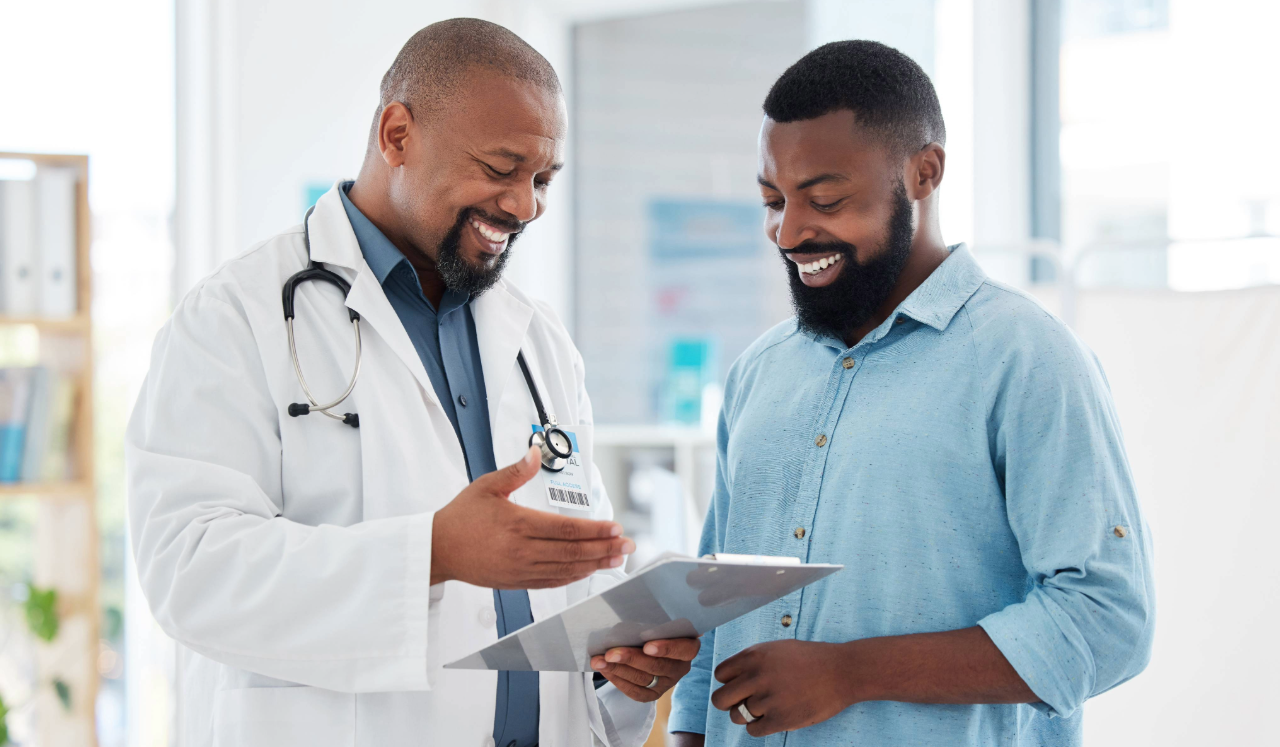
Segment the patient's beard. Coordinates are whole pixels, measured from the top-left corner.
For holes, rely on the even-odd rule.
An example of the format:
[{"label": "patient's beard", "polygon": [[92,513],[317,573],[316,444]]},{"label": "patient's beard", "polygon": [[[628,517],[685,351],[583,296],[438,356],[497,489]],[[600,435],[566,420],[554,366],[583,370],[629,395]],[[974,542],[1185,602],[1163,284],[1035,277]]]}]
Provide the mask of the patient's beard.
[{"label": "patient's beard", "polygon": [[801,328],[818,335],[842,339],[875,315],[892,292],[910,254],[913,237],[912,207],[907,197],[904,183],[900,181],[893,195],[893,209],[887,228],[885,241],[874,258],[864,262],[858,262],[854,245],[844,242],[806,242],[792,249],[796,253],[842,254],[840,273],[831,284],[821,287],[807,287],[800,278],[798,267],[782,253],[788,275],[793,305]]}]

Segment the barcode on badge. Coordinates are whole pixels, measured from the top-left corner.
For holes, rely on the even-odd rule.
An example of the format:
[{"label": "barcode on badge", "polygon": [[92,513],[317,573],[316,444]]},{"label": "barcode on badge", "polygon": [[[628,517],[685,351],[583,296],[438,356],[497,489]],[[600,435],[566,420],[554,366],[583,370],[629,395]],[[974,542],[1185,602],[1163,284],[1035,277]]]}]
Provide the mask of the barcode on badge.
[{"label": "barcode on badge", "polygon": [[569,508],[590,509],[590,502],[587,494],[582,492],[552,487],[547,487],[550,503],[561,505]]}]

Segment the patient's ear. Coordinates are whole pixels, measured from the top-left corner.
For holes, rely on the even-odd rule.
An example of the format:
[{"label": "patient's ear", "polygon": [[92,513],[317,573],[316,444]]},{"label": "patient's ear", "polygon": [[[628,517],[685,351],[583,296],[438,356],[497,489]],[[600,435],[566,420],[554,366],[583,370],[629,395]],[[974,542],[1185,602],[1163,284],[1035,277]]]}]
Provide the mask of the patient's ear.
[{"label": "patient's ear", "polygon": [[931,143],[915,153],[908,160],[904,182],[906,186],[908,198],[912,201],[920,201],[928,198],[939,186],[943,177],[946,155],[943,147],[936,142]]}]

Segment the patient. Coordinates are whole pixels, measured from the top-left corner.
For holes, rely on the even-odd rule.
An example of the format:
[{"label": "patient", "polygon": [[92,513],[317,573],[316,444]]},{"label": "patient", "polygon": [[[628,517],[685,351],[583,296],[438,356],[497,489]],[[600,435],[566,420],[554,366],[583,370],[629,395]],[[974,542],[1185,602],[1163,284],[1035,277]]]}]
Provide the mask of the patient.
[{"label": "patient", "polygon": [[988,279],[964,245],[946,246],[939,227],[938,200],[946,163],[944,122],[933,86],[921,68],[902,53],[874,42],[849,41],[825,45],[802,58],[777,81],[766,98],[759,142],[759,184],[766,211],[765,233],[778,247],[797,315],[762,336],[739,358],[729,374],[718,432],[718,476],[699,551],[800,556],[806,562],[845,564],[845,570],[709,633],[690,673],[676,689],[669,727],[677,745],[760,745],[754,738],[787,731],[786,745],[1080,745],[1083,703],[1143,671],[1150,655],[1154,607],[1148,531],[1141,514],[1107,383],[1096,359],[1064,325],[1027,296]]}]

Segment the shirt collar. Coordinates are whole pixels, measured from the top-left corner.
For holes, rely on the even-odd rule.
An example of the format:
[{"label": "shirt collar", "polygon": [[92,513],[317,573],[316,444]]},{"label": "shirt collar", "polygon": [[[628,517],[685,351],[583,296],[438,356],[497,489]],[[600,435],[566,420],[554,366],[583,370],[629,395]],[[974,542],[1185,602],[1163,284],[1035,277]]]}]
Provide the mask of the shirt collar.
[{"label": "shirt collar", "polygon": [[[351,202],[347,194],[354,182],[349,181],[343,183],[338,191],[361,252],[380,285],[385,285],[389,276],[401,266],[412,280],[412,285],[421,292],[416,273],[403,253]],[[442,297],[440,308],[435,311],[441,316],[465,305],[470,299],[469,295],[449,288]]]},{"label": "shirt collar", "polygon": [[402,262],[407,263],[407,259],[383,233],[350,201],[347,192],[355,182],[344,182],[338,192],[364,258],[380,284],[385,284],[387,277]]},{"label": "shirt collar", "polygon": [[919,286],[902,302],[889,321],[895,316],[902,314],[941,331],[946,328],[954,316],[986,279],[986,276],[964,243],[950,247],[950,256]]},{"label": "shirt collar", "polygon": [[[949,246],[950,255],[897,308],[883,323],[863,337],[858,344],[875,343],[889,333],[899,316],[906,316],[940,331],[944,331],[954,316],[987,278],[964,243]],[[797,330],[814,340],[840,350],[846,349],[845,343],[837,338],[820,335],[799,328],[797,323]]]}]

